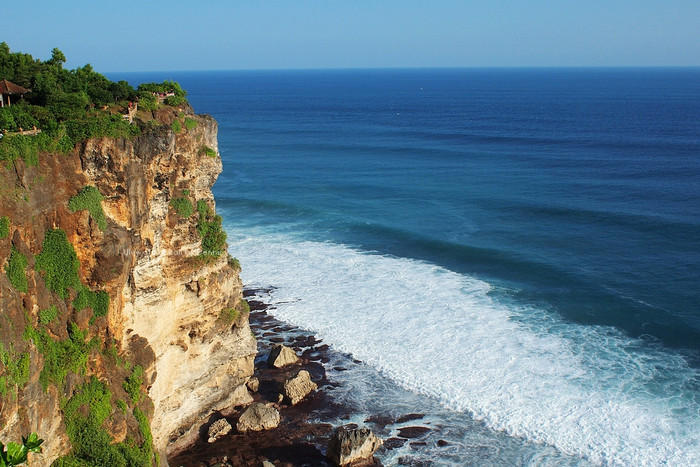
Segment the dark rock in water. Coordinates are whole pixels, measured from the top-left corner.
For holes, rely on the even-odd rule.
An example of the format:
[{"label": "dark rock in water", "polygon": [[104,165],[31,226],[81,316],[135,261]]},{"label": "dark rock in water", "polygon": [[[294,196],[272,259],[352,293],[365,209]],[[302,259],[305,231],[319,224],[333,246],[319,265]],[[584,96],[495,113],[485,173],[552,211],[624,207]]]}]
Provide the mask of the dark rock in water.
[{"label": "dark rock in water", "polygon": [[415,449],[418,448],[427,446],[427,443],[423,441],[414,441],[409,444],[409,446]]},{"label": "dark rock in water", "polygon": [[236,427],[239,432],[267,430],[278,426],[280,422],[280,415],[278,410],[273,407],[260,403],[252,403],[247,407],[238,420]]},{"label": "dark rock in water", "polygon": [[334,369],[332,370],[339,372],[343,372],[348,370],[348,369],[343,367],[337,366],[332,368]]},{"label": "dark rock in water", "polygon": [[324,344],[317,347],[316,350],[321,351],[327,351],[329,348],[330,347],[326,344]]},{"label": "dark rock in water", "polygon": [[430,428],[417,426],[401,428],[400,427],[398,436],[405,438],[410,438],[410,439],[419,437],[430,431]]},{"label": "dark rock in water", "polygon": [[359,465],[366,463],[374,462],[373,457],[374,452],[381,446],[382,441],[378,438],[367,428],[360,428],[348,429],[347,427],[341,426],[335,430],[328,444],[327,455],[328,459],[338,466]]},{"label": "dark rock in water", "polygon": [[390,450],[398,448],[403,446],[407,441],[406,439],[405,439],[393,437],[388,439],[384,442],[384,447],[388,450]]},{"label": "dark rock in water", "polygon": [[394,423],[394,420],[392,416],[384,414],[374,414],[366,419],[364,423],[371,423],[375,425],[380,429],[385,427],[390,424]]},{"label": "dark rock in water", "polygon": [[425,414],[412,413],[410,414],[404,415],[400,417],[396,420],[396,423],[404,423],[409,421],[418,420],[424,418]]},{"label": "dark rock in water", "polygon": [[442,447],[449,445],[450,444],[446,441],[441,439],[437,441],[437,446]]},{"label": "dark rock in water", "polygon": [[287,365],[295,364],[295,363],[299,362],[299,358],[295,352],[291,349],[283,345],[275,345],[270,352],[267,362],[268,366],[276,368],[281,368]]},{"label": "dark rock in water", "polygon": [[273,337],[269,339],[271,341],[269,342],[277,343],[281,343],[285,342],[285,339],[283,338],[277,337]]}]

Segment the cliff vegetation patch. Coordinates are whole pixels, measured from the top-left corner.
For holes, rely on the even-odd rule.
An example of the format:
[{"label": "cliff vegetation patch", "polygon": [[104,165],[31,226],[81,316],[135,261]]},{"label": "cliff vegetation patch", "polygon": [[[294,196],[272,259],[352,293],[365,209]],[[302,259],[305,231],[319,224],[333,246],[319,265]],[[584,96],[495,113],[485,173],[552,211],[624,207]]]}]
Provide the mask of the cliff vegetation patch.
[{"label": "cliff vegetation patch", "polygon": [[4,239],[8,237],[9,235],[9,227],[10,223],[9,221],[9,217],[5,216],[4,216],[0,218],[0,239]]},{"label": "cliff vegetation patch", "polygon": [[26,293],[28,290],[28,283],[25,271],[28,263],[28,258],[13,246],[11,252],[6,269],[6,273],[9,280],[13,287],[19,291]]},{"label": "cliff vegetation patch", "polygon": [[46,231],[41,253],[36,258],[36,269],[43,273],[47,288],[56,293],[65,300],[68,297],[69,287],[76,288],[81,285],[78,273],[79,265],[79,261],[73,247],[68,241],[65,231],[61,229],[53,229]]},{"label": "cliff vegetation patch", "polygon": [[215,150],[207,146],[202,146],[199,151],[199,154],[205,155],[209,157],[216,158],[217,154]]},{"label": "cliff vegetation patch", "polygon": [[180,217],[185,218],[189,218],[194,212],[194,207],[191,201],[187,198],[181,197],[183,198],[176,198],[171,200],[170,205]]},{"label": "cliff vegetation patch", "polygon": [[131,138],[141,133],[141,124],[134,124],[133,118],[137,109],[151,111],[162,105],[181,106],[186,103],[186,93],[176,82],[145,83],[134,89],[125,79],[114,83],[88,65],[72,70],[63,69],[66,58],[62,51],[57,48],[52,49],[51,59],[44,61],[34,58],[29,54],[11,51],[6,42],[0,42],[0,79],[8,80],[14,87],[13,95],[5,96],[5,104],[0,110],[0,161],[11,161],[22,159],[29,165],[36,165],[40,153],[64,153],[72,150],[78,142],[95,137],[120,137]]},{"label": "cliff vegetation patch", "polygon": [[202,239],[201,243],[202,249],[201,257],[208,258],[218,257],[225,251],[226,233],[222,228],[222,218],[214,212],[204,199],[197,202],[197,211],[199,215],[197,230]]},{"label": "cliff vegetation patch", "polygon": [[107,226],[105,215],[101,203],[103,197],[97,188],[93,186],[86,186],[76,195],[69,199],[69,208],[74,212],[82,210],[88,210],[88,211],[97,224],[100,230],[104,231]]}]

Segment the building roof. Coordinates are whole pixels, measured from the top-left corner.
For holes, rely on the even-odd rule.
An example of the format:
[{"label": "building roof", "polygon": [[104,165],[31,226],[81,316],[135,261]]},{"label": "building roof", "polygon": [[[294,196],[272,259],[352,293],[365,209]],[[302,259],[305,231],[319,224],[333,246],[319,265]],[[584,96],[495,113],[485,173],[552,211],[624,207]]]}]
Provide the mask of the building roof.
[{"label": "building roof", "polygon": [[23,94],[31,91],[30,90],[22,87],[11,82],[5,79],[0,80],[0,94]]}]

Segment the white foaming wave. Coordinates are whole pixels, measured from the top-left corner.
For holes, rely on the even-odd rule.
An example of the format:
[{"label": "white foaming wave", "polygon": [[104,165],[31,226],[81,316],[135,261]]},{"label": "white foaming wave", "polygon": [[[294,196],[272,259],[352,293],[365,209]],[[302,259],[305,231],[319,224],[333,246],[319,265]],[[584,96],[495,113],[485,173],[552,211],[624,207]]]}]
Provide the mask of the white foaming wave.
[{"label": "white foaming wave", "polygon": [[[635,342],[607,329],[579,326],[550,320],[542,329],[514,318],[519,311],[491,298],[489,283],[419,261],[362,252],[337,244],[293,240],[281,235],[245,236],[234,232],[230,250],[241,260],[245,285],[256,287],[275,286],[276,317],[314,331],[336,348],[368,363],[407,388],[434,397],[453,410],[466,411],[493,428],[523,438],[557,447],[564,453],[583,456],[597,463],[620,465],[700,465],[700,417],[696,400],[685,397],[677,386],[698,376],[681,357],[666,353],[650,354],[635,350]],[[657,397],[646,388],[660,363],[675,372],[677,381],[661,389],[674,392]]]}]

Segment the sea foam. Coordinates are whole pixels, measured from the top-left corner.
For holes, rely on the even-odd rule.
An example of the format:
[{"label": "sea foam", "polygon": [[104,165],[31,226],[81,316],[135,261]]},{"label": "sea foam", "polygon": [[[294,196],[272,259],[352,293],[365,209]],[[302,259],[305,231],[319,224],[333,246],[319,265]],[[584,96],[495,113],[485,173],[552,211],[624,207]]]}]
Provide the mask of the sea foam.
[{"label": "sea foam", "polygon": [[553,446],[566,454],[580,456],[596,463],[619,465],[700,465],[700,424],[697,371],[689,367],[680,355],[657,349],[641,341],[628,338],[611,328],[569,324],[550,311],[513,302],[486,282],[424,262],[361,251],[337,244],[305,241],[284,235],[229,228],[231,253],[241,259],[243,282],[250,287],[274,287],[272,313],[278,318],[313,331],[337,349],[362,360],[407,389],[429,396],[455,411],[468,413],[491,428],[532,441]]}]

